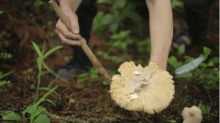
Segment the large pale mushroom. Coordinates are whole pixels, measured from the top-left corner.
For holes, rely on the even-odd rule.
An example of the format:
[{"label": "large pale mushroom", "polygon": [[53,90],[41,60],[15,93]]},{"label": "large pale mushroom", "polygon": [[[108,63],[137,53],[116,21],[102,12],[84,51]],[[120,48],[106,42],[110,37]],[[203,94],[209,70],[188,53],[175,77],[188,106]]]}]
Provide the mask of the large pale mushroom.
[{"label": "large pale mushroom", "polygon": [[141,111],[146,112],[150,114],[152,114],[160,112],[166,108],[167,108],[170,103],[172,100],[175,92],[174,89],[174,81],[171,79],[173,78],[167,71],[160,69],[158,65],[154,62],[150,62],[148,66],[143,68],[141,65],[136,66],[133,62],[125,62],[119,67],[118,71],[119,71],[121,75],[114,75],[112,78],[112,82],[110,88],[111,96],[114,101],[121,107],[127,110],[136,111]]},{"label": "large pale mushroom", "polygon": [[184,119],[183,123],[200,123],[202,120],[202,113],[201,109],[200,109],[196,106],[192,106],[191,108],[185,107],[184,108],[183,112],[182,110],[182,115]]}]

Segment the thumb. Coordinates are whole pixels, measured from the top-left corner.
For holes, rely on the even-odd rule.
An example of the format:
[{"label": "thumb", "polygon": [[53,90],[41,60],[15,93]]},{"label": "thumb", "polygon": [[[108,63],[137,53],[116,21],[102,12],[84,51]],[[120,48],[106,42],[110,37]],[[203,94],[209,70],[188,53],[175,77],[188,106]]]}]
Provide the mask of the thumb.
[{"label": "thumb", "polygon": [[75,34],[79,34],[80,30],[79,28],[78,19],[74,18],[72,18],[71,20],[70,18],[71,28],[73,33]]}]

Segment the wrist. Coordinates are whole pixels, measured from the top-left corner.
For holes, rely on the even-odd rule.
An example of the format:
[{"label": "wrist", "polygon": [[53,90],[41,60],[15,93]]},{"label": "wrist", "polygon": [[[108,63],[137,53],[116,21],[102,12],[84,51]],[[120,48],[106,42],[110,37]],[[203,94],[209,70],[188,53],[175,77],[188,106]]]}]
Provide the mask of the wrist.
[{"label": "wrist", "polygon": [[60,0],[60,6],[61,10],[66,11],[71,11],[75,13],[82,1],[83,0]]},{"label": "wrist", "polygon": [[61,10],[65,13],[69,11],[72,11],[71,6],[71,1],[69,0],[60,0],[60,6]]}]

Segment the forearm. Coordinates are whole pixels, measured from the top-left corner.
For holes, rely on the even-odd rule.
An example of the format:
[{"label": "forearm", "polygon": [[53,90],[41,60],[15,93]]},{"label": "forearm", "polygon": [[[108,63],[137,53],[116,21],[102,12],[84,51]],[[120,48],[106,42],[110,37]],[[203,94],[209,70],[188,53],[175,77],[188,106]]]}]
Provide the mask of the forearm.
[{"label": "forearm", "polygon": [[167,64],[167,60],[169,53],[173,35],[173,29],[172,10],[170,0],[146,0],[149,11],[150,17],[150,30],[151,44],[151,48],[150,61],[155,62],[159,64],[160,68],[165,69],[166,69]]},{"label": "forearm", "polygon": [[60,0],[60,6],[63,11],[67,11],[67,12],[71,10],[71,11],[76,12],[76,11],[81,3],[83,1],[81,0]]}]

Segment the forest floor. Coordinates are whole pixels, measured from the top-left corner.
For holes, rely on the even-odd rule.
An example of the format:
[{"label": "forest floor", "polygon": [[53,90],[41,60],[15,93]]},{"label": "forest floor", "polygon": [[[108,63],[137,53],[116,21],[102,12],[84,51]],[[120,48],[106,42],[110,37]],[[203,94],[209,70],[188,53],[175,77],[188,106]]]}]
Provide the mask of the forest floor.
[{"label": "forest floor", "polygon": [[[130,112],[117,106],[111,98],[109,91],[109,86],[102,82],[105,80],[102,77],[95,79],[89,76],[82,82],[78,82],[77,77],[67,83],[50,74],[42,75],[40,87],[52,87],[59,86],[56,91],[59,95],[51,94],[48,98],[54,101],[55,105],[45,102],[40,105],[46,108],[49,113],[61,117],[57,119],[52,116],[50,118],[51,122],[136,122],[168,123],[173,122],[181,123],[183,120],[181,113],[184,107],[190,107],[194,105],[198,105],[201,101],[203,105],[211,107],[210,112],[204,115],[203,116],[203,123],[217,123],[219,120],[219,89],[212,89],[208,90],[198,84],[190,84],[190,80],[181,79],[174,79],[175,83],[175,93],[174,98],[168,108],[156,115],[149,115],[140,112],[140,119],[133,119]],[[9,1],[2,1],[0,5],[0,9],[5,11],[0,16],[2,19],[0,21],[0,39],[1,43],[0,52],[6,52],[12,54],[12,58],[8,59],[0,59],[0,71],[6,73],[12,71],[10,75],[3,79],[11,81],[8,85],[0,86],[0,111],[12,110],[16,112],[21,112],[24,108],[33,103],[34,96],[36,92],[36,85],[38,72],[37,59],[37,54],[30,41],[34,41],[41,49],[45,40],[46,42],[46,49],[50,49],[61,44],[58,37],[53,33],[56,21],[52,10],[42,6],[38,8],[30,7],[34,4],[31,1],[24,3],[17,1],[7,2]],[[209,34],[200,42],[185,52],[184,55],[196,58],[203,52],[202,48],[205,46],[211,49],[213,53],[212,56],[219,56],[219,51],[214,47],[219,44],[219,7],[217,1],[211,12],[211,26]],[[103,56],[97,54],[98,51],[106,52],[109,47],[108,42],[110,34],[105,34],[100,37],[97,36],[94,30],[91,33],[91,37],[89,45],[104,67],[107,69],[117,70],[121,63],[117,63],[104,59]],[[71,57],[72,51],[71,46],[63,45],[64,47],[55,52],[46,58],[45,62],[51,69],[55,71],[66,64]],[[183,28],[182,11],[174,11],[174,18],[182,21],[174,24],[175,30],[180,30]],[[130,57],[135,58],[140,57],[143,61],[147,61],[147,57],[142,54],[137,54],[136,48],[131,49],[129,52]],[[185,58],[182,56],[178,56],[176,52],[171,52],[172,55],[181,60]],[[123,57],[122,52],[113,54],[118,57]],[[45,91],[39,91],[39,97],[44,96]],[[4,122],[2,118],[0,116],[0,122]],[[220,66],[217,63],[215,67]]]}]

